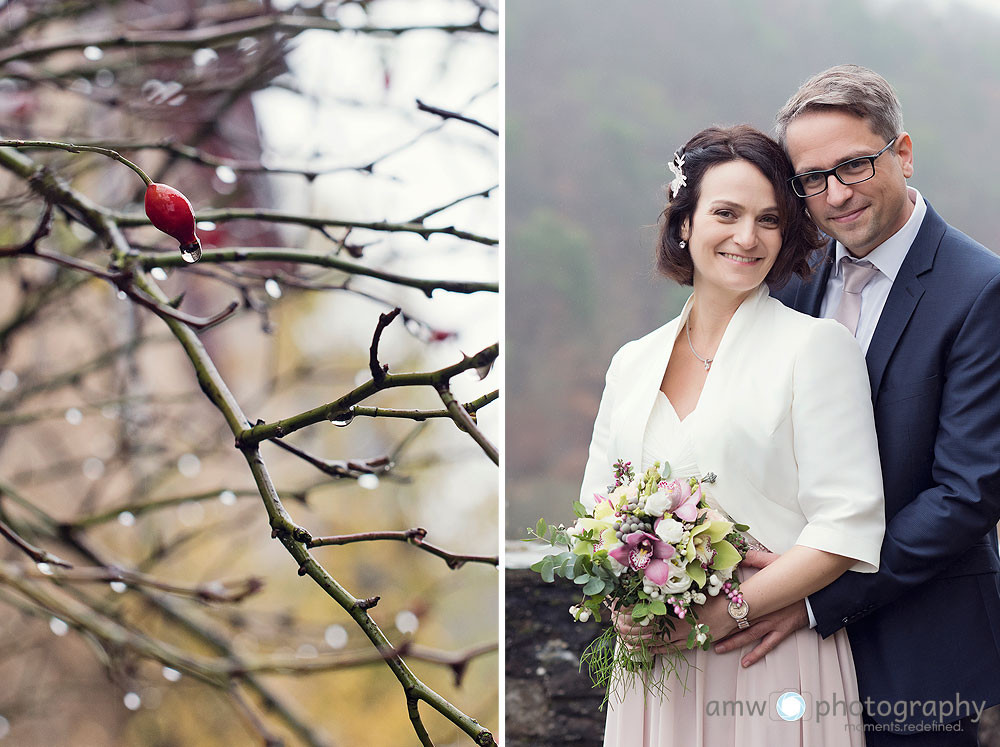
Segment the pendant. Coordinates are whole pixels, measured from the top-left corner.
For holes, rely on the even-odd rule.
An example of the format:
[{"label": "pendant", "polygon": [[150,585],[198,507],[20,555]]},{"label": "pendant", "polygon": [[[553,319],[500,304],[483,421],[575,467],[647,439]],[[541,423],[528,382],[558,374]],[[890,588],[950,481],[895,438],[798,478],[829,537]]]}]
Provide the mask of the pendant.
[{"label": "pendant", "polygon": [[704,370],[709,371],[712,363],[714,359],[709,359],[704,361]]}]

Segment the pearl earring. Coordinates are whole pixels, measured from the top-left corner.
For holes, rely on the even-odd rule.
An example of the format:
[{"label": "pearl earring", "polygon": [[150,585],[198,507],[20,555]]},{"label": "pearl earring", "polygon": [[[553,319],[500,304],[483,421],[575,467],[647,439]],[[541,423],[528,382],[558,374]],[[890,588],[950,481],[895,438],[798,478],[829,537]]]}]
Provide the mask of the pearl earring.
[{"label": "pearl earring", "polygon": [[681,240],[679,243],[680,248],[685,250],[687,246],[687,242],[685,240]]}]

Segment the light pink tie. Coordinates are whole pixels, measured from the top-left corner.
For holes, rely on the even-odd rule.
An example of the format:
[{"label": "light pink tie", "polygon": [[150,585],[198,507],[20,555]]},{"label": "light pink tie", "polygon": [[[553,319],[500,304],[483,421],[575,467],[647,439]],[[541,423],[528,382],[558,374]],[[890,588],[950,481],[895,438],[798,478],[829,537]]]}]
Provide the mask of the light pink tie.
[{"label": "light pink tie", "polygon": [[833,318],[845,325],[852,334],[856,334],[861,308],[861,293],[864,288],[874,277],[880,271],[868,261],[856,262],[844,256],[841,261],[844,280],[843,290],[840,301]]}]

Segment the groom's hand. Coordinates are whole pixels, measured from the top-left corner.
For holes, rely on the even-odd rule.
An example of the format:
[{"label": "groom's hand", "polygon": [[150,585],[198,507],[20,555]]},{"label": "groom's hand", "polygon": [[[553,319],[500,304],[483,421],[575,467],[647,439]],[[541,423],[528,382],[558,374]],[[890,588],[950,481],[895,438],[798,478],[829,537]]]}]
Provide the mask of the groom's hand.
[{"label": "groom's hand", "polygon": [[714,646],[715,653],[726,653],[758,641],[756,646],[741,659],[742,667],[748,667],[759,661],[785,639],[798,629],[808,627],[808,616],[804,599],[779,610],[765,615],[754,621],[748,629],[737,632]]}]

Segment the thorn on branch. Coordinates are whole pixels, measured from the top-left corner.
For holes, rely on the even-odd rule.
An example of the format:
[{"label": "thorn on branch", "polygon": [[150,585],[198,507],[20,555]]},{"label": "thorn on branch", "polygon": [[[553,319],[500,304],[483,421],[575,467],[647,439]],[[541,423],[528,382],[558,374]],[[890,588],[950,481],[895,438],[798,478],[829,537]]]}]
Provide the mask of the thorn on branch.
[{"label": "thorn on branch", "polygon": [[368,610],[375,607],[380,600],[380,596],[374,596],[366,599],[356,600],[355,607],[362,610]]}]

